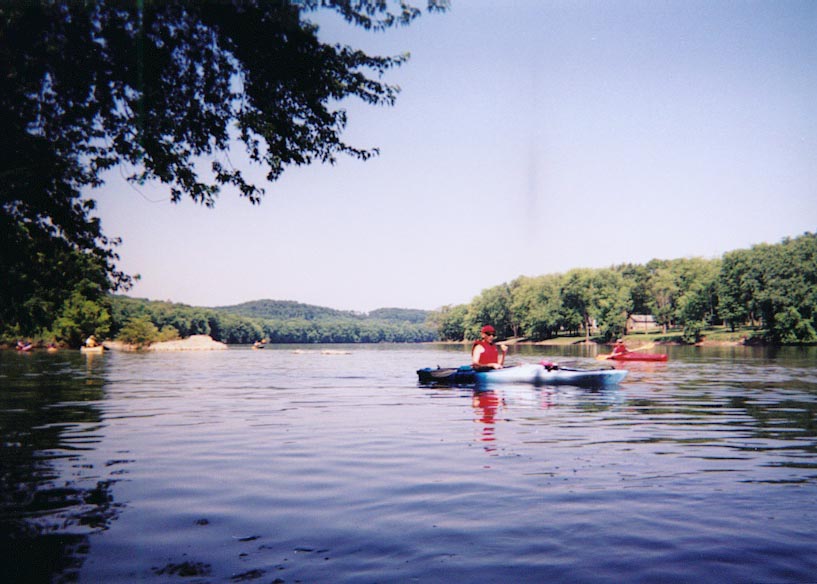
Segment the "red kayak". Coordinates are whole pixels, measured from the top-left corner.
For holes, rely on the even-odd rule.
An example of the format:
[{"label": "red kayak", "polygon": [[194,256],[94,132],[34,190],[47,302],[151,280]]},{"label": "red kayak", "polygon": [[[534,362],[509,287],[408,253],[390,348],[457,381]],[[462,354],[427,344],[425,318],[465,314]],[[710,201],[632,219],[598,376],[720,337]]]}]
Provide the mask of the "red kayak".
[{"label": "red kayak", "polygon": [[607,359],[621,361],[667,361],[669,355],[660,353],[649,353],[628,352],[615,355],[607,356]]}]

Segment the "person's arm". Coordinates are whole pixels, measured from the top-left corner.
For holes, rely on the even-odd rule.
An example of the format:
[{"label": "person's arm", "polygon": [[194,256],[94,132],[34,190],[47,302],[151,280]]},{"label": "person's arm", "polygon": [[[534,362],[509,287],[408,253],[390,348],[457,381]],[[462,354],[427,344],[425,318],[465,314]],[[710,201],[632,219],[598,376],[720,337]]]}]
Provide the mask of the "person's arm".
[{"label": "person's arm", "polygon": [[485,349],[481,345],[475,344],[472,350],[472,367],[480,367],[484,366],[479,363],[479,359],[481,355]]},{"label": "person's arm", "polygon": [[498,362],[499,368],[504,367],[505,359],[508,349],[507,345],[499,344],[498,347]]}]

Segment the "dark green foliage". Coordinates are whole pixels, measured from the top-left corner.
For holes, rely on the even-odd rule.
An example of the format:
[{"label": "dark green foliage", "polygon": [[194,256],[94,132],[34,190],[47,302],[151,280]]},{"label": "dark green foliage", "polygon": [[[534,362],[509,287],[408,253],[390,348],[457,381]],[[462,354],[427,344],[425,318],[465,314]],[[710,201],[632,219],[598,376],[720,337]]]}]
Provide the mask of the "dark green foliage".
[{"label": "dark green foliage", "polygon": [[117,338],[125,343],[135,345],[139,347],[146,346],[158,340],[160,335],[160,331],[146,315],[133,317],[124,323],[118,333]]},{"label": "dark green foliage", "polygon": [[[76,292],[91,301],[98,301],[104,297],[110,286],[108,272],[113,256],[107,258],[105,252],[83,251],[74,248],[65,239],[52,237],[55,228],[50,225],[39,225],[34,220],[24,219],[17,220],[0,212],[0,307],[0,336],[31,336],[51,327],[63,304]],[[0,183],[0,198],[3,187]]]},{"label": "dark green foliage", "polygon": [[489,323],[494,327],[499,338],[503,338],[515,336],[518,328],[513,318],[512,305],[512,295],[510,286],[505,284],[486,289],[469,304],[465,314],[463,326],[466,339],[478,339],[480,335],[480,329],[484,324]]},{"label": "dark green foliage", "polygon": [[457,306],[445,306],[440,311],[433,313],[429,316],[429,323],[437,329],[441,341],[456,341],[465,339],[465,331],[464,324],[467,313],[467,305],[459,305]]},{"label": "dark green foliage", "polygon": [[793,239],[788,238],[776,245],[763,244],[754,246],[749,250],[741,250],[727,254],[723,259],[724,268],[718,283],[720,298],[725,308],[725,316],[731,322],[740,322],[750,319],[760,319],[767,332],[768,339],[774,343],[811,343],[817,340],[817,234],[808,233]]},{"label": "dark green foliage", "polygon": [[59,316],[54,323],[53,331],[56,340],[63,341],[71,347],[80,347],[89,336],[93,335],[100,340],[106,338],[109,332],[111,319],[107,301],[97,302],[89,299],[77,290],[64,302]]},{"label": "dark green foliage", "polygon": [[422,324],[428,319],[429,312],[424,310],[396,308],[380,308],[368,313],[368,318],[373,319],[394,322],[404,322],[416,324]]},{"label": "dark green foliage", "polygon": [[721,271],[717,283],[717,291],[719,299],[719,311],[724,320],[734,329],[738,325],[746,321],[754,322],[757,309],[755,298],[758,291],[759,282],[754,270],[751,250],[738,250],[725,254],[722,261]]},{"label": "dark green foliage", "polygon": [[268,321],[265,326],[269,340],[275,343],[334,343],[427,342],[437,340],[436,332],[422,325],[398,324],[385,321],[339,321],[335,320],[311,321],[288,320],[280,322]]},{"label": "dark green foliage", "polygon": [[[419,322],[410,322],[407,318],[386,320],[360,314],[288,301],[260,300],[229,307],[206,308],[118,296],[111,297],[112,335],[121,334],[121,327],[135,319],[142,319],[152,323],[158,332],[172,326],[183,337],[195,334],[208,334],[216,340],[230,344],[248,344],[265,338],[274,343],[367,343],[390,342],[426,342],[436,340],[438,336],[431,326],[425,325],[425,317]],[[406,309],[405,314],[416,320],[429,313]],[[404,309],[383,309],[387,312],[375,311],[371,314],[402,314]]]},{"label": "dark green foliage", "polygon": [[683,341],[688,344],[694,344],[699,342],[703,339],[704,323],[694,321],[690,321],[685,324],[682,336]]},{"label": "dark green foliage", "polygon": [[[0,333],[30,335],[51,325],[55,313],[84,279],[97,284],[99,295],[129,287],[132,279],[116,269],[118,240],[104,235],[89,192],[102,184],[104,172],[116,167],[131,181],[162,183],[176,202],[185,197],[212,207],[224,186],[257,204],[265,192],[229,162],[230,150],[243,145],[247,160],[264,167],[268,181],[275,181],[288,166],[335,161],[340,154],[368,160],[378,149],[348,145],[341,137],[348,117],[337,105],[350,96],[372,105],[393,104],[399,89],[382,82],[382,73],[406,61],[406,54],[390,57],[372,56],[348,46],[321,44],[309,15],[319,9],[335,11],[352,24],[376,30],[410,23],[421,11],[405,3],[393,4],[376,0],[297,0],[188,2],[184,0],[109,1],[41,1],[15,0],[0,2],[0,274]],[[446,0],[428,0],[428,11],[445,9]],[[211,326],[203,321],[190,323],[191,331],[206,332]]]},{"label": "dark green foliage", "polygon": [[299,319],[308,321],[335,318],[359,318],[363,316],[350,311],[343,311],[291,301],[267,300],[256,300],[235,305],[218,307],[215,310],[253,318],[278,320]]},{"label": "dark green foliage", "polygon": [[767,340],[776,344],[817,343],[817,234],[806,233],[775,245],[764,244],[727,253],[722,259],[706,260],[698,258],[671,260],[652,260],[643,266],[629,264],[607,269],[577,269],[564,274],[552,274],[535,278],[521,277],[511,283],[485,290],[468,305],[445,308],[431,317],[443,339],[458,340],[476,337],[480,324],[492,323],[501,334],[523,336],[533,340],[548,339],[560,333],[594,335],[606,341],[624,333],[627,316],[634,314],[652,314],[665,330],[681,327],[685,342],[693,343],[702,340],[707,326],[724,322],[736,326],[759,324],[765,329]]}]

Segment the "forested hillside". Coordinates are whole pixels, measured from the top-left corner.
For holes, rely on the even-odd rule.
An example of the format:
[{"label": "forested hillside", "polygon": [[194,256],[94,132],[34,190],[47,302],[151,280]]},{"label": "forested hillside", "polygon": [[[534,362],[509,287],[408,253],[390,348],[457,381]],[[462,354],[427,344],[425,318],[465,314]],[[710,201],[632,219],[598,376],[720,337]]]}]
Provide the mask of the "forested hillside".
[{"label": "forested hillside", "polygon": [[131,298],[124,296],[111,296],[110,301],[112,318],[109,332],[112,337],[119,336],[122,330],[135,321],[139,323],[138,330],[148,329],[161,337],[172,338],[175,332],[182,337],[197,334],[207,334],[219,341],[231,344],[244,344],[266,339],[274,343],[348,343],[417,342],[437,340],[436,330],[425,323],[428,313],[424,311],[397,309],[386,309],[385,314],[375,310],[371,315],[337,310],[290,301],[259,300],[226,307],[208,308]]},{"label": "forested hillside", "polygon": [[407,322],[417,324],[421,324],[427,321],[431,313],[428,311],[414,309],[392,308],[381,308],[368,313],[368,317],[372,319],[396,322]]},{"label": "forested hillside", "polygon": [[217,307],[213,309],[246,317],[276,320],[300,319],[310,321],[316,320],[345,318],[362,319],[365,315],[349,311],[344,311],[286,300],[274,300],[265,299],[241,303],[236,305]]}]

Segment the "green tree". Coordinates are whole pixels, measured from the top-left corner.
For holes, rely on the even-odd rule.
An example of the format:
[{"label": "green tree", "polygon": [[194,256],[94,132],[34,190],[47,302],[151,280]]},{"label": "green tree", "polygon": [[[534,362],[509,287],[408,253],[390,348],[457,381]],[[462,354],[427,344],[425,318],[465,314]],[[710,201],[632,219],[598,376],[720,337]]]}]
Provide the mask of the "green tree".
[{"label": "green tree", "polygon": [[18,222],[3,213],[3,184],[0,180],[0,282],[0,336],[5,334],[31,336],[44,329],[51,328],[62,307],[75,290],[80,290],[83,296],[92,301],[101,301],[109,287],[105,261],[91,253],[84,253],[72,248],[67,242],[55,239],[41,228],[28,222]]},{"label": "green tree", "polygon": [[147,316],[140,316],[129,320],[120,330],[118,337],[122,342],[134,345],[138,347],[143,347],[157,341],[159,337],[159,330],[150,320]]},{"label": "green tree", "polygon": [[760,315],[764,322],[769,339],[775,343],[807,343],[817,341],[815,333],[817,326],[817,234],[807,233],[795,239],[784,239],[782,243],[774,246],[766,245],[753,247],[758,253],[759,281],[755,297]]},{"label": "green tree", "polygon": [[717,281],[717,290],[720,314],[733,330],[738,326],[748,321],[753,320],[756,309],[754,300],[757,281],[752,274],[755,261],[755,253],[750,250],[735,250],[724,255]]},{"label": "green tree", "polygon": [[645,265],[629,264],[623,264],[614,268],[614,270],[621,274],[630,290],[631,314],[651,314],[651,297],[649,287],[649,270]]},{"label": "green tree", "polygon": [[111,318],[109,310],[104,304],[88,299],[80,290],[75,290],[64,303],[57,318],[54,323],[53,331],[58,339],[65,342],[70,346],[75,348],[81,346],[90,335],[94,335],[99,340],[103,339],[109,334]]},{"label": "green tree", "polygon": [[626,330],[626,321],[633,308],[631,289],[628,281],[617,271],[609,269],[595,271],[592,280],[591,301],[592,313],[597,320],[603,338],[607,340],[623,335]]},{"label": "green tree", "polygon": [[561,289],[561,294],[563,309],[563,316],[566,327],[570,330],[577,330],[581,327],[585,332],[586,341],[589,341],[590,332],[594,323],[593,312],[593,302],[592,289],[593,271],[588,269],[573,269],[566,274]]},{"label": "green tree", "polygon": [[173,327],[169,325],[165,325],[167,326],[162,327],[157,336],[157,341],[161,342],[172,341],[180,339],[179,331]]},{"label": "green tree", "polygon": [[454,306],[445,306],[432,316],[433,321],[432,325],[436,327],[441,340],[460,341],[465,339],[465,322],[468,306],[463,304]]},{"label": "green tree", "polygon": [[669,262],[661,260],[652,260],[646,265],[650,273],[649,282],[649,287],[651,294],[650,308],[652,313],[665,332],[673,325],[673,319],[677,307],[676,302],[679,292],[678,282]]},{"label": "green tree", "polygon": [[680,291],[676,303],[677,307],[676,314],[678,321],[684,328],[684,335],[687,340],[696,342],[700,340],[705,326],[713,324],[718,316],[718,279],[720,272],[721,264],[720,260],[705,260],[700,257],[678,261],[677,265],[681,273],[680,280]]},{"label": "green tree", "polygon": [[490,324],[495,327],[498,338],[516,336],[517,330],[517,325],[512,318],[511,308],[512,300],[510,289],[507,283],[484,290],[469,304],[464,321],[466,339],[479,339],[479,332],[481,327],[486,324]]},{"label": "green tree", "polygon": [[561,296],[562,276],[558,275],[547,275],[534,278],[526,277],[521,277],[514,281],[511,286],[512,294],[511,310],[520,324],[521,334],[534,340],[547,339],[557,335],[563,321]]},{"label": "green tree", "polygon": [[[404,1],[394,5],[378,0],[298,0],[211,2],[178,0],[115,2],[110,0],[35,2],[15,0],[0,3],[0,207],[0,270],[4,283],[0,290],[2,327],[34,328],[69,296],[74,282],[89,276],[54,265],[55,258],[77,259],[76,252],[93,258],[93,277],[104,279],[107,289],[127,288],[132,280],[116,268],[118,240],[105,237],[88,191],[103,184],[105,171],[119,166],[134,183],[156,182],[166,186],[174,203],[185,197],[212,207],[223,186],[258,204],[265,192],[228,161],[235,143],[243,147],[248,161],[265,167],[267,181],[276,181],[287,167],[334,161],[340,154],[368,160],[378,149],[353,147],[342,139],[348,113],[337,105],[350,96],[371,105],[393,104],[399,89],[382,81],[384,72],[405,62],[407,56],[372,56],[348,46],[322,43],[310,16],[320,9],[335,11],[351,24],[378,31],[414,20],[421,11]],[[445,9],[447,0],[428,0],[429,11]],[[25,306],[33,297],[42,301]]]},{"label": "green tree", "polygon": [[804,317],[798,309],[793,306],[788,306],[774,314],[773,328],[769,329],[773,339],[779,342],[786,344],[813,343],[817,340],[817,334],[814,320]]}]

